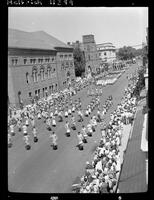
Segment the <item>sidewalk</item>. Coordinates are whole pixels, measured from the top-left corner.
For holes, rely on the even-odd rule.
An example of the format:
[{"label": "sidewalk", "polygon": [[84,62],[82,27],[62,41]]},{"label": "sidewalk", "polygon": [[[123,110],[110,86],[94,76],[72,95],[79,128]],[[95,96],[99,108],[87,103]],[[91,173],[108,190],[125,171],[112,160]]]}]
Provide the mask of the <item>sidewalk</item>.
[{"label": "sidewalk", "polygon": [[141,146],[141,142],[143,123],[144,117],[142,113],[142,105],[139,105],[136,117],[134,124],[134,126],[132,131],[132,135],[128,143],[128,145],[124,159],[124,161],[120,177],[119,184],[119,192],[122,193],[128,193],[141,192],[145,192],[147,191],[146,178],[146,166],[145,161],[146,155],[142,152],[140,148]]}]

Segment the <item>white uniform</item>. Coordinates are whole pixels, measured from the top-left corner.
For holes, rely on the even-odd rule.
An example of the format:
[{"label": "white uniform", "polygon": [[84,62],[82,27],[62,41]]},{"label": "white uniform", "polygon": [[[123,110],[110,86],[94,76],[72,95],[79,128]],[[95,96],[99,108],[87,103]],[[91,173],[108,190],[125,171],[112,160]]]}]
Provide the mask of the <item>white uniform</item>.
[{"label": "white uniform", "polygon": [[41,113],[39,112],[37,116],[38,116],[38,119],[41,119]]},{"label": "white uniform", "polygon": [[25,122],[26,126],[30,125],[29,124],[29,121],[27,117]]},{"label": "white uniform", "polygon": [[52,126],[56,126],[56,121],[54,117],[52,120]]},{"label": "white uniform", "polygon": [[37,137],[37,131],[35,127],[33,130],[33,133],[34,137]]},{"label": "white uniform", "polygon": [[70,131],[69,124],[67,123],[65,124],[66,132],[69,133],[70,133]]},{"label": "white uniform", "polygon": [[58,138],[56,134],[52,134],[51,136],[50,134],[50,137],[52,141],[53,145],[57,145],[57,140]]},{"label": "white uniform", "polygon": [[65,111],[65,117],[68,117],[68,113],[69,112]]},{"label": "white uniform", "polygon": [[78,134],[77,137],[78,137],[79,145],[83,144],[83,138],[82,134]]},{"label": "white uniform", "polygon": [[25,135],[23,139],[25,140],[23,141],[27,144],[25,145],[29,145],[29,136],[27,135]]},{"label": "white uniform", "polygon": [[14,133],[14,125],[11,124],[10,127],[10,132],[13,133]]},{"label": "white uniform", "polygon": [[82,130],[81,130],[84,137],[87,137],[86,128],[84,127],[83,126]]},{"label": "white uniform", "polygon": [[25,125],[23,125],[22,129],[23,127],[23,134],[26,135],[27,133],[27,126]]}]

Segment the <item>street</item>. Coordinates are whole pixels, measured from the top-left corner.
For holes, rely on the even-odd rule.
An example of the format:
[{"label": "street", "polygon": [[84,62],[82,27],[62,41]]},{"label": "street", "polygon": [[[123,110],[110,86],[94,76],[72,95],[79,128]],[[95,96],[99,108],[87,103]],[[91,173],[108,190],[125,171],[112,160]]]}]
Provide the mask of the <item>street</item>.
[{"label": "street", "polygon": [[[16,133],[16,135],[13,139],[13,147],[8,150],[8,187],[9,191],[14,192],[23,192],[46,193],[66,193],[71,192],[71,186],[76,178],[84,174],[86,162],[92,160],[94,149],[98,146],[101,136],[99,131],[99,127],[97,127],[96,131],[90,139],[88,136],[88,143],[84,145],[84,150],[80,152],[76,146],[77,144],[77,131],[71,131],[71,137],[66,138],[64,124],[66,120],[63,122],[58,122],[57,125],[56,133],[58,137],[58,150],[54,151],[50,146],[49,134],[46,129],[46,125],[41,120],[41,123],[37,121],[37,128],[39,133],[38,137],[39,139],[38,143],[34,144],[31,138],[32,147],[30,151],[26,151],[24,147],[24,142],[22,138],[22,133]],[[120,102],[124,92],[124,88],[128,85],[127,75],[133,72],[138,66],[137,64],[133,64],[125,71],[115,84],[107,86],[103,88],[103,94],[101,97],[101,105],[103,105],[110,94],[113,96],[113,106],[110,108],[105,117],[105,121],[108,121],[110,113],[115,109]],[[90,101],[92,97],[87,97],[87,88],[84,88],[77,96],[73,97],[74,99],[81,98],[82,104],[84,108]],[[80,131],[81,129],[81,123],[77,121],[77,130]],[[84,125],[90,120],[90,117],[84,119]],[[92,113],[96,113],[96,109],[95,111]]]}]

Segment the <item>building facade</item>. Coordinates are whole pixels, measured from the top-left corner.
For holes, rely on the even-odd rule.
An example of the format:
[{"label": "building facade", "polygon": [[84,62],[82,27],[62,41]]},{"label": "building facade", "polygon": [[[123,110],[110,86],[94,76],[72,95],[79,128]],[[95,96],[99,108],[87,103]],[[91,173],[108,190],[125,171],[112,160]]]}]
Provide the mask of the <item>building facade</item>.
[{"label": "building facade", "polygon": [[11,106],[19,107],[21,102],[25,104],[29,104],[32,98],[36,96],[39,98],[42,98],[52,93],[57,92],[66,88],[70,82],[75,79],[75,74],[73,56],[73,48],[70,48],[69,46],[53,37],[43,31],[39,32],[32,32],[32,33],[11,29],[9,29],[8,46],[8,101]]},{"label": "building facade", "polygon": [[97,44],[97,50],[99,53],[99,58],[101,59],[101,63],[102,62],[112,63],[115,59],[116,61],[116,50],[115,46],[111,43],[104,43],[100,44]]},{"label": "building facade", "polygon": [[83,43],[84,53],[85,51],[86,67],[85,72],[88,73],[89,73],[89,70],[94,73],[97,73],[100,69],[100,61],[99,56],[96,45],[94,38],[94,35],[83,35],[82,37]]}]

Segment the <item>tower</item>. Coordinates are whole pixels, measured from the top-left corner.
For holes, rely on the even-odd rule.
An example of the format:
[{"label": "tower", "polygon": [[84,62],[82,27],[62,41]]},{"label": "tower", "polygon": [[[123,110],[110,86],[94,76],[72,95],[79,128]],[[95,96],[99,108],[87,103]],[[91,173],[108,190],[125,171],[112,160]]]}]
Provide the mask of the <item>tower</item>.
[{"label": "tower", "polygon": [[98,68],[100,67],[99,62],[99,56],[97,50],[96,44],[95,42],[94,35],[90,34],[91,35],[83,35],[82,37],[84,49],[86,61],[86,68],[85,72],[88,73],[90,71],[96,73]]}]

